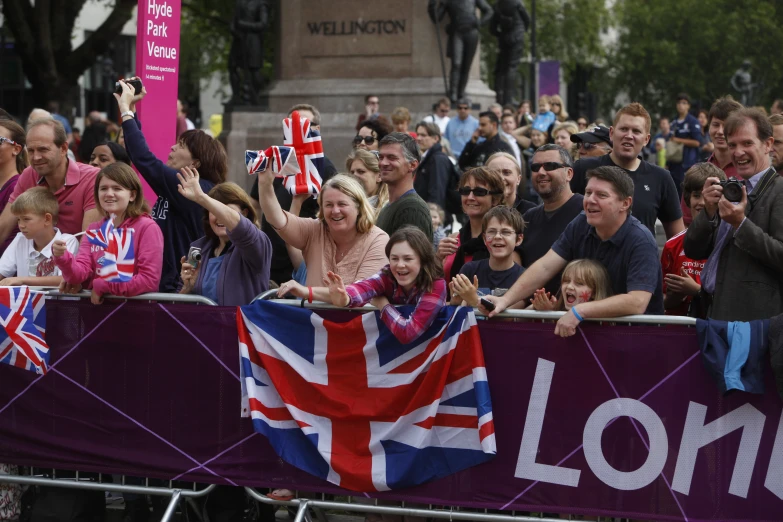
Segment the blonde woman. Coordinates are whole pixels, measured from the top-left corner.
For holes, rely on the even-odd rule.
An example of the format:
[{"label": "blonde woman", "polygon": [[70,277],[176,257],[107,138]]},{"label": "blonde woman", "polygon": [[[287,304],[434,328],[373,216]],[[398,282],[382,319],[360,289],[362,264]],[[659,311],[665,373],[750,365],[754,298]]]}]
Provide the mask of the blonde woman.
[{"label": "blonde woman", "polygon": [[572,158],[575,159],[576,150],[575,143],[571,141],[571,135],[577,134],[579,131],[577,125],[573,122],[562,122],[555,125],[551,133],[551,136],[555,144],[556,144],[568,151]]},{"label": "blonde woman", "polygon": [[379,162],[378,156],[373,152],[362,149],[356,149],[347,157],[346,164],[346,169],[363,187],[370,204],[375,210],[376,217],[379,212],[388,201],[389,197],[388,192],[388,187],[381,182]]},{"label": "blonde woman", "polygon": [[564,122],[569,119],[569,115],[566,110],[564,103],[561,97],[557,94],[549,96],[550,102],[550,110],[556,115],[556,120],[560,122]]}]

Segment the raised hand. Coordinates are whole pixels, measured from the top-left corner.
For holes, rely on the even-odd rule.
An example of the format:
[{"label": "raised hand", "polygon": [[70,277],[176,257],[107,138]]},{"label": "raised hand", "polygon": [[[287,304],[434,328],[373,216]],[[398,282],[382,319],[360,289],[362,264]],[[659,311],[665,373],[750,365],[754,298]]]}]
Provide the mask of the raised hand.
[{"label": "raised hand", "polygon": [[324,278],[324,283],[327,285],[331,302],[336,306],[346,306],[349,304],[350,300],[341,277],[333,272],[329,271],[326,278]]},{"label": "raised hand", "polygon": [[196,168],[185,166],[176,174],[179,181],[178,190],[182,196],[192,201],[197,202],[205,195],[199,183],[199,174]]}]

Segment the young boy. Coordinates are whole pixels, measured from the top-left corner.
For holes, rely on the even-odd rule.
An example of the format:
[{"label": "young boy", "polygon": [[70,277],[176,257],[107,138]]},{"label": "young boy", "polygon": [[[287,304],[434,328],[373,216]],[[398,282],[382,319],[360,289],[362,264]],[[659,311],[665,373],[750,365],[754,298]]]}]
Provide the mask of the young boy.
[{"label": "young boy", "polygon": [[[694,296],[698,295],[701,289],[700,280],[700,274],[707,259],[693,260],[685,256],[683,248],[685,230],[667,241],[662,252],[661,261],[663,272],[664,307],[666,315],[688,315],[689,306]],[[689,207],[694,218],[704,207],[702,191],[705,182],[708,177],[717,177],[723,182],[726,178],[724,172],[715,165],[708,163],[697,163],[686,172],[683,184],[683,196],[685,204]]]},{"label": "young boy", "polygon": [[524,220],[517,210],[501,205],[491,209],[485,214],[482,224],[482,236],[489,252],[489,258],[466,263],[450,283],[452,298],[451,304],[458,305],[463,303],[474,307],[478,306],[479,296],[484,295],[502,296],[524,272],[524,268],[514,262],[513,256],[515,248],[523,242]]},{"label": "young boy", "polygon": [[550,99],[548,95],[544,95],[539,98],[538,108],[538,112],[532,126],[537,129],[545,129],[543,132],[548,135],[549,127],[556,121],[556,116],[550,109]]},{"label": "young boy", "polygon": [[24,192],[11,204],[11,212],[17,217],[19,232],[0,258],[0,286],[58,286],[62,280],[61,272],[54,264],[51,248],[55,240],[64,240],[71,254],[76,255],[79,245],[78,239],[72,235],[62,233],[54,226],[57,222],[59,209],[56,197],[45,187],[35,187]]}]

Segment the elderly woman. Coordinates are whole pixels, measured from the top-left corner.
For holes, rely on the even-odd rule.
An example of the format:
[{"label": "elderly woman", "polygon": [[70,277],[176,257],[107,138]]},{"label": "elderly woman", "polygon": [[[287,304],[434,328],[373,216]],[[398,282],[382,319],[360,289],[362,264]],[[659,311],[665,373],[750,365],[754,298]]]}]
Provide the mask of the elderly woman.
[{"label": "elderly woman", "polygon": [[356,149],[347,157],[346,164],[346,169],[362,186],[370,204],[375,210],[376,217],[385,204],[388,203],[389,198],[387,186],[381,182],[379,162],[378,154],[362,149]]},{"label": "elderly woman", "polygon": [[472,260],[488,259],[489,253],[482,237],[482,222],[485,214],[493,207],[503,203],[504,185],[500,173],[485,166],[471,169],[465,172],[461,177],[459,183],[459,192],[461,197],[463,210],[470,222],[461,229],[457,237],[447,237],[441,240],[438,247],[437,257],[443,261],[444,272],[448,281],[454,275],[458,274],[463,265]]},{"label": "elderly woman", "polygon": [[388,263],[385,252],[388,235],[374,225],[374,212],[361,185],[354,179],[346,175],[337,175],[324,183],[318,198],[319,210],[317,219],[300,218],[282,210],[275,196],[273,186],[274,174],[268,170],[258,175],[259,200],[266,219],[284,241],[301,250],[307,267],[306,286],[323,286],[327,272],[335,272],[345,281],[350,283],[370,277]]},{"label": "elderly woman", "polygon": [[556,144],[568,151],[572,158],[575,159],[576,149],[575,144],[570,140],[571,135],[576,134],[580,131],[574,122],[563,122],[561,123],[557,123],[552,130],[551,136],[555,144]]},{"label": "elderly woman", "polygon": [[510,208],[515,208],[522,216],[528,210],[535,207],[535,203],[524,199],[524,194],[526,193],[525,178],[522,174],[521,169],[514,156],[505,152],[497,152],[489,157],[485,165],[488,168],[496,171],[501,175],[504,185],[503,203]]}]

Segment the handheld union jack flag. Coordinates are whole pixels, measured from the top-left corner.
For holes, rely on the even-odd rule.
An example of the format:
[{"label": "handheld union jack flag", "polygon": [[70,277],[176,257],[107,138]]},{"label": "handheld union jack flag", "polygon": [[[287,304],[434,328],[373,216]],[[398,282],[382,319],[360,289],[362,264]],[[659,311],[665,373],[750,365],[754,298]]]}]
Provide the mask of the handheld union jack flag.
[{"label": "handheld union jack flag", "polygon": [[270,167],[277,177],[284,177],[299,174],[299,165],[295,158],[295,151],[290,147],[279,146],[274,146],[264,150],[253,151],[247,150],[245,162],[250,175],[263,171]]},{"label": "handheld union jack flag", "polygon": [[378,312],[365,314],[346,323],[328,322],[311,311],[260,300],[241,308],[237,316],[239,336],[243,415],[251,417],[255,430],[265,435],[281,458],[299,468],[346,489],[367,492],[411,487],[493,459],[496,449],[492,409],[478,328],[470,307],[445,307],[428,330],[412,343],[401,345],[380,319]]},{"label": "handheld union jack flag", "polygon": [[98,277],[109,282],[125,282],[130,281],[133,276],[135,264],[135,259],[133,235],[135,229],[123,228],[113,229],[108,246],[105,250],[103,257],[98,260],[99,266],[97,272]]},{"label": "handheld union jack flag", "polygon": [[320,133],[312,128],[309,120],[300,116],[298,111],[293,111],[290,118],[283,119],[284,137],[284,145],[294,149],[299,167],[299,175],[285,178],[285,187],[292,195],[303,194],[310,194],[317,195],[321,190],[324,153]]},{"label": "handheld union jack flag", "polygon": [[116,215],[112,214],[99,229],[90,229],[85,231],[85,235],[90,243],[104,249],[108,248],[114,231],[114,226],[113,222]]},{"label": "handheld union jack flag", "polygon": [[0,287],[0,324],[2,328],[0,332],[0,363],[26,369],[44,375],[48,370],[50,353],[45,338],[46,317],[44,303],[45,294],[41,292],[30,291],[26,285],[19,287]]}]

